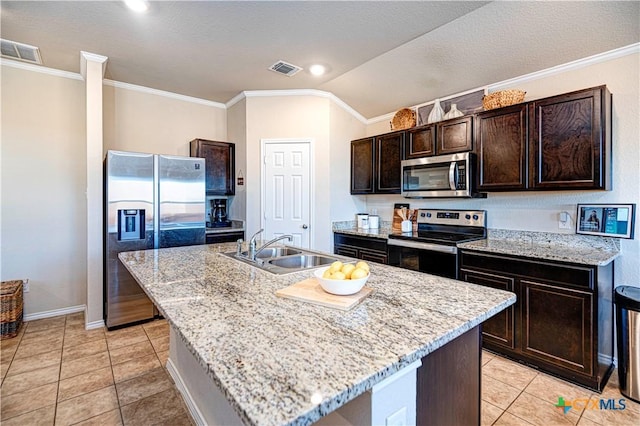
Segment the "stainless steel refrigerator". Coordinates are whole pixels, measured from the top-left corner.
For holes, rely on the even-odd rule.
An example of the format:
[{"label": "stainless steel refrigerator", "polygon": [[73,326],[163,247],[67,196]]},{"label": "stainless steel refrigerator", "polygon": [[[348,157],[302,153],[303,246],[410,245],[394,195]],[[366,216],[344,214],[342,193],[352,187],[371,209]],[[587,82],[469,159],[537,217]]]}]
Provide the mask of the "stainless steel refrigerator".
[{"label": "stainless steel refrigerator", "polygon": [[196,158],[116,151],[108,151],[105,159],[104,170],[104,318],[108,329],[153,318],[157,313],[153,304],[117,257],[119,252],[200,244],[205,244],[205,159]]}]

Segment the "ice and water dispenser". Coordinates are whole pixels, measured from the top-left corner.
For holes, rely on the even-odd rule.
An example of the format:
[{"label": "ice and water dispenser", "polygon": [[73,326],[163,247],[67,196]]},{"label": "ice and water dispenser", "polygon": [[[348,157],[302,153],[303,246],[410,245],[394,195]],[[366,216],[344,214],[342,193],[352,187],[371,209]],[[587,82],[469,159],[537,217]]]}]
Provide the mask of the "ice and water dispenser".
[{"label": "ice and water dispenser", "polygon": [[118,211],[118,241],[136,240],[145,239],[145,209],[123,209]]}]

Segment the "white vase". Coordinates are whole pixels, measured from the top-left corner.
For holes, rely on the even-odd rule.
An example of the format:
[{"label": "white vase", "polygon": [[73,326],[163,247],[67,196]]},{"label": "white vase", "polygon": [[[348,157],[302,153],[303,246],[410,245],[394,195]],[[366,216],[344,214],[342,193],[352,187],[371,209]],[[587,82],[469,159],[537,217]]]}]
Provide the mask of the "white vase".
[{"label": "white vase", "polygon": [[434,103],[433,109],[431,111],[427,119],[427,123],[432,123],[443,120],[444,112],[440,104],[439,98],[438,100],[437,98]]},{"label": "white vase", "polygon": [[464,113],[457,109],[457,104],[452,104],[450,110],[444,115],[444,119],[446,120],[448,119],[460,117],[464,115]]}]

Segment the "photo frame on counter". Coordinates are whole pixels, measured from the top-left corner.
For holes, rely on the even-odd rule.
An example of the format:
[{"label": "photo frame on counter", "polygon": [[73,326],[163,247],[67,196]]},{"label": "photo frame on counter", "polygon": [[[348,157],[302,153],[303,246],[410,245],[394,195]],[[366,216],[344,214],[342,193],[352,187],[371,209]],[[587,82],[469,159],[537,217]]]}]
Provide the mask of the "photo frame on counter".
[{"label": "photo frame on counter", "polygon": [[577,209],[576,233],[581,234],[612,237],[634,239],[635,210],[636,204],[578,204]]}]

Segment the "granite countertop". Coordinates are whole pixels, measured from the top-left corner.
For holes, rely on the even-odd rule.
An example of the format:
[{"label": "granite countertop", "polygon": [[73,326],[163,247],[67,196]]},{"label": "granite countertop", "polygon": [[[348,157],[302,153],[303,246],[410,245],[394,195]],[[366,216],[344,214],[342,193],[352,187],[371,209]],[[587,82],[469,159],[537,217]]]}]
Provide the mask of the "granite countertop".
[{"label": "granite countertop", "polygon": [[[312,276],[312,270],[277,276],[220,254],[235,250],[235,242],[119,253],[119,257],[150,297],[245,423],[255,425],[309,424],[368,390],[375,384],[442,346],[515,302],[516,296],[511,293],[417,272],[372,263],[368,285],[376,291],[358,306],[347,312],[276,297],[275,291]],[[312,396],[321,395],[321,403],[312,402]]]},{"label": "granite countertop", "polygon": [[619,241],[615,239],[573,234],[560,234],[536,232],[498,230],[490,230],[487,239],[457,244],[458,248],[477,251],[564,262],[588,265],[605,266],[621,254],[619,247]]},{"label": "granite countertop", "polygon": [[[458,243],[456,247],[463,249],[532,258],[588,265],[606,265],[621,255],[619,240],[612,238],[583,235],[496,229],[489,229],[487,239],[478,240],[464,243]],[[385,239],[392,233],[391,226],[376,230],[356,228],[355,222],[334,222],[333,232],[337,233]]]}]

